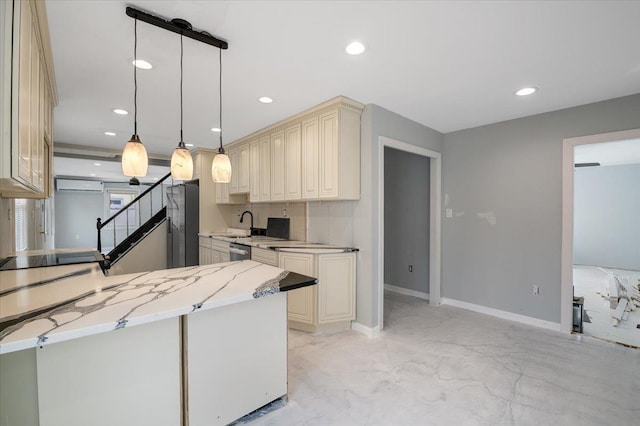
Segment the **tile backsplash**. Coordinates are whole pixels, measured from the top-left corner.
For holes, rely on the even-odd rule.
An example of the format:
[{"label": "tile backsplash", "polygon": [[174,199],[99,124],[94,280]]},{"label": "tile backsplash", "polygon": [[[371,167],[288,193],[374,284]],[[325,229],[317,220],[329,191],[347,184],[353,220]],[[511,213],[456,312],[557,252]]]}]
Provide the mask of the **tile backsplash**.
[{"label": "tile backsplash", "polygon": [[239,222],[241,213],[247,210],[252,211],[254,218],[254,227],[267,228],[267,217],[286,217],[290,218],[290,240],[307,240],[306,223],[306,203],[248,203],[243,205],[237,205],[233,206],[231,222],[231,227],[236,228],[248,229],[250,225],[250,218],[246,214],[243,223]]}]

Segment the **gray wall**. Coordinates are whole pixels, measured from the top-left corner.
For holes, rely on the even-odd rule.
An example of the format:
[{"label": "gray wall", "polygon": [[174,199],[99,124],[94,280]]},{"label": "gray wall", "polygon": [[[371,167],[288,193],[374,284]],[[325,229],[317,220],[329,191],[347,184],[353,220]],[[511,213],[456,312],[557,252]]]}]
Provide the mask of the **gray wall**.
[{"label": "gray wall", "polygon": [[[96,247],[97,241],[96,219],[99,217],[105,220],[105,192],[75,191],[55,191],[55,248],[79,248]],[[147,189],[148,185],[141,185],[133,188],[126,183],[104,183],[104,190],[117,189],[133,190],[138,193]],[[141,212],[145,221],[149,216],[149,205],[142,205]],[[155,188],[154,193],[155,197],[154,206],[160,202],[160,188]],[[126,231],[120,228],[116,237],[119,242],[124,238]],[[103,241],[103,246],[111,246],[113,237],[109,239],[105,237]]]},{"label": "gray wall", "polygon": [[574,175],[574,264],[586,265],[636,270],[640,270],[640,164],[576,168]]},{"label": "gray wall", "polygon": [[378,277],[378,266],[379,262],[378,249],[380,241],[378,228],[380,219],[378,212],[380,193],[379,180],[381,171],[379,165],[380,136],[385,136],[403,142],[438,152],[442,151],[444,135],[436,131],[376,105],[370,103],[364,109],[361,119],[361,199],[353,204],[353,244],[359,248],[357,263],[357,287],[356,322],[367,327],[376,327],[380,325],[380,318],[378,318],[378,293],[384,277]]},{"label": "gray wall", "polygon": [[100,192],[76,191],[55,191],[55,227],[56,231],[55,236],[55,248],[85,248],[90,247],[95,248],[97,243],[96,218],[100,217],[104,218],[104,194]]},{"label": "gray wall", "polygon": [[[384,283],[429,294],[429,234],[430,202],[430,159],[426,157],[386,147],[384,151]],[[412,265],[413,272],[409,272],[408,265]]]},{"label": "gray wall", "polygon": [[[640,127],[640,94],[626,97],[451,133],[444,136],[443,179],[444,208],[453,208],[454,218],[446,218],[443,210],[442,276],[444,297],[450,298],[554,322],[560,322],[561,264],[562,169],[562,140],[566,138],[631,129]],[[540,285],[540,295],[532,296],[532,284]]]}]

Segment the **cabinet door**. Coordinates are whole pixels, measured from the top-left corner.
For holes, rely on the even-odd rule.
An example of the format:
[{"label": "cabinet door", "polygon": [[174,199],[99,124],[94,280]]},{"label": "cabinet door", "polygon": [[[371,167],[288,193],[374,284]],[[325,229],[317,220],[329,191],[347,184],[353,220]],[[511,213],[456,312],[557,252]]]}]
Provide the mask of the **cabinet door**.
[{"label": "cabinet door", "polygon": [[229,252],[219,252],[219,262],[230,262],[230,256]]},{"label": "cabinet door", "polygon": [[285,176],[285,164],[284,160],[285,156],[284,143],[284,131],[278,131],[270,134],[271,145],[270,149],[271,161],[271,200],[284,200]]},{"label": "cabinet door", "polygon": [[32,154],[31,164],[32,172],[32,185],[40,192],[44,192],[44,138],[42,114],[43,98],[44,67],[40,60],[40,51],[39,46],[36,42],[35,51],[37,66],[37,71],[33,77],[32,84],[32,103],[31,108],[32,112],[31,135],[30,137],[32,146],[31,150]]},{"label": "cabinet door", "polygon": [[319,122],[317,117],[307,120],[302,123],[302,199],[316,199],[319,195],[318,185],[319,175]]},{"label": "cabinet door", "polygon": [[229,194],[235,194],[239,192],[239,187],[238,183],[239,177],[239,155],[237,148],[232,148],[228,150],[229,159],[231,164],[232,172],[231,180],[229,184]]},{"label": "cabinet door", "polygon": [[33,25],[31,7],[29,3],[25,1],[20,3],[20,39],[18,88],[19,92],[18,105],[18,153],[17,170],[13,169],[12,174],[20,179],[23,183],[32,184],[31,153],[32,146],[31,142],[32,112],[31,106],[32,96],[32,85],[33,71],[32,62],[37,53],[32,51],[36,45],[35,35],[32,29]]},{"label": "cabinet door", "polygon": [[271,186],[271,170],[270,166],[271,162],[270,151],[270,139],[268,134],[259,139],[259,186],[260,190],[259,197],[259,201],[271,201],[271,196],[270,192]]},{"label": "cabinet door", "polygon": [[[291,320],[309,324],[313,324],[315,316],[314,309],[314,297],[317,285],[316,285],[288,291],[288,319]],[[314,276],[314,255],[310,254],[290,253],[280,253],[279,258],[279,264],[280,268],[309,276]]]},{"label": "cabinet door", "polygon": [[355,319],[355,253],[345,253],[341,254],[332,254],[318,255],[318,275],[319,279],[318,290],[318,321],[320,324]]},{"label": "cabinet door", "polygon": [[260,155],[259,142],[256,140],[249,143],[249,173],[250,177],[249,200],[251,202],[256,202],[260,200]]},{"label": "cabinet door", "polygon": [[238,149],[239,162],[238,179],[238,186],[239,184],[238,193],[249,193],[250,189],[250,147],[249,143],[243,143]]},{"label": "cabinet door", "polygon": [[338,197],[338,154],[338,115],[337,110],[323,115],[319,117],[320,135],[320,147],[319,151],[320,159],[319,188],[319,198],[333,198]]},{"label": "cabinet door", "polygon": [[210,250],[211,254],[211,264],[216,264],[221,262],[221,255],[219,251],[215,250]]},{"label": "cabinet door", "polygon": [[216,198],[216,203],[219,204],[228,204],[229,202],[229,183],[217,183],[215,184]]},{"label": "cabinet door", "polygon": [[199,264],[202,265],[207,265],[215,263],[213,257],[214,250],[210,248],[202,246],[200,246],[199,249]]},{"label": "cabinet door", "polygon": [[284,151],[285,193],[285,200],[299,200],[301,196],[301,124],[296,125],[285,129],[285,137],[284,142],[285,146]]}]

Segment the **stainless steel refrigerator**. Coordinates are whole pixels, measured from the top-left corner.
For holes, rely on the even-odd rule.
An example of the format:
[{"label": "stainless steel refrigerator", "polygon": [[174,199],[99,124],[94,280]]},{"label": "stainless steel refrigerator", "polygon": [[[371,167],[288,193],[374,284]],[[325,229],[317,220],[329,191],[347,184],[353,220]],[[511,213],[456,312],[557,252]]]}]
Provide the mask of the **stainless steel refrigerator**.
[{"label": "stainless steel refrigerator", "polygon": [[167,188],[167,215],[169,222],[169,229],[167,247],[167,266],[170,268],[198,265],[199,199],[199,182],[195,180],[172,186]]}]

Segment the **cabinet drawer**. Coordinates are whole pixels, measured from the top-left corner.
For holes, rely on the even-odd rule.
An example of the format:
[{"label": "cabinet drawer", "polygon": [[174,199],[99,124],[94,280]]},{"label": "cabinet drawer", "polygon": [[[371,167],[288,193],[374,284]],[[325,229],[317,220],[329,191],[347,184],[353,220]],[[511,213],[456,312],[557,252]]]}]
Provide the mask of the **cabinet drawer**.
[{"label": "cabinet drawer", "polygon": [[229,242],[222,240],[214,239],[216,238],[211,238],[211,247],[216,250],[224,252],[228,252],[229,246]]},{"label": "cabinet drawer", "polygon": [[257,248],[252,248],[251,258],[256,261],[262,263],[278,267],[278,253],[273,250]]},{"label": "cabinet drawer", "polygon": [[199,237],[199,246],[205,248],[212,248],[212,239],[208,237]]}]

